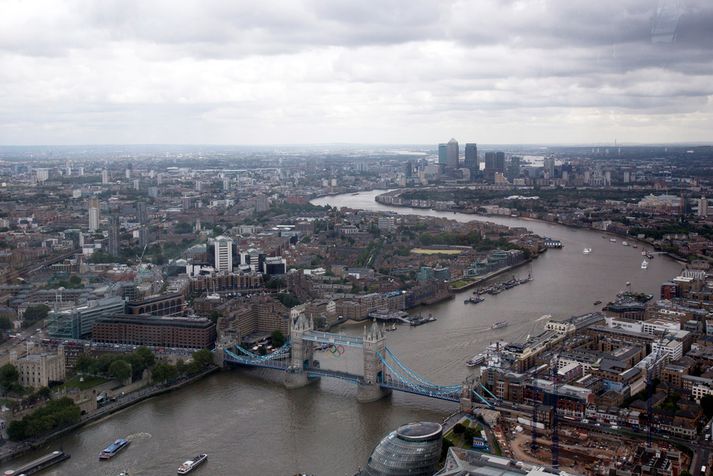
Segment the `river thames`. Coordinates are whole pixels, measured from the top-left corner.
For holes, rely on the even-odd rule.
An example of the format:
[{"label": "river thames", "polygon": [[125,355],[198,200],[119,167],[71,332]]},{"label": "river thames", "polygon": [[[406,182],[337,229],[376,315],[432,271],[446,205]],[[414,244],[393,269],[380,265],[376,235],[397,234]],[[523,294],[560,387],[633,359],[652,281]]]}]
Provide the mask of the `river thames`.
[{"label": "river thames", "polygon": [[[53,442],[44,449],[3,466],[3,471],[61,446],[73,457],[43,475],[115,475],[126,470],[132,475],[174,475],[180,462],[198,453],[209,453],[209,461],[194,474],[217,475],[290,475],[300,471],[322,476],[351,475],[365,463],[375,444],[389,431],[412,420],[440,420],[458,408],[455,404],[399,393],[376,403],[358,404],[352,383],[326,379],[305,388],[288,391],[280,384],[281,376],[270,371],[229,370],[215,374],[182,390],[146,401]],[[620,239],[611,244],[601,233],[515,218],[484,217],[427,210],[390,207],[374,203],[375,192],[319,198],[313,204],[445,217],[459,221],[482,220],[513,226],[523,226],[540,235],[561,239],[564,249],[549,251],[514,273],[523,278],[531,268],[534,280],[495,296],[486,296],[486,301],[476,306],[462,304],[469,291],[451,300],[417,310],[437,316],[438,321],[415,328],[403,327],[387,334],[387,345],[404,363],[438,384],[460,383],[471,371],[463,363],[494,340],[517,340],[542,330],[546,320],[539,318],[547,313],[558,319],[595,310],[594,301],[609,301],[630,282],[632,290],[658,295],[659,285],[681,271],[681,265],[666,257],[657,256],[645,271],[640,268],[642,250],[623,246]],[[362,357],[349,350],[342,356],[321,355],[327,366],[356,372]],[[128,436],[133,444],[113,460],[99,463],[97,453],[115,438]],[[509,327],[492,331],[489,326],[498,321],[509,321]],[[362,326],[354,325],[335,332],[362,333]],[[588,256],[581,253],[584,247],[594,250]]]}]

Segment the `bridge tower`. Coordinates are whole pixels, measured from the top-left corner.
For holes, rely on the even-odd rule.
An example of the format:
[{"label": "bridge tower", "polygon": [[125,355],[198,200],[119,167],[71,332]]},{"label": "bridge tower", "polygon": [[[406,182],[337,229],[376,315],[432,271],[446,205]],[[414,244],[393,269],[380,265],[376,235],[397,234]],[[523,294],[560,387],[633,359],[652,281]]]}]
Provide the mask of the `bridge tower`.
[{"label": "bridge tower", "polygon": [[367,331],[367,326],[364,327],[363,346],[363,381],[358,384],[357,399],[360,402],[372,402],[380,399],[390,394],[392,390],[381,388],[380,383],[386,375],[386,370],[378,354],[384,357],[385,347],[385,338],[383,330],[378,325],[375,320]]},{"label": "bridge tower", "polygon": [[287,388],[296,388],[304,386],[310,383],[306,371],[313,360],[313,355],[314,351],[312,342],[303,340],[304,333],[314,330],[314,325],[312,320],[307,318],[304,314],[300,314],[296,319],[290,321],[290,330],[291,350],[290,365],[286,371],[284,383]]}]

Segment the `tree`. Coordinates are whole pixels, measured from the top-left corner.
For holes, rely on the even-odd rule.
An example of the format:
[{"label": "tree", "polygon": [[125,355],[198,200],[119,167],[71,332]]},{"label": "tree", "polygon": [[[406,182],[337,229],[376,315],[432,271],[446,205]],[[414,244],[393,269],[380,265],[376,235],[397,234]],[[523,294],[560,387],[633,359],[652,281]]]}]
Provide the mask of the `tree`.
[{"label": "tree", "polygon": [[11,389],[18,384],[19,377],[19,373],[13,364],[8,363],[0,367],[0,387],[6,391]]},{"label": "tree", "polygon": [[700,405],[705,415],[709,420],[713,415],[713,395],[708,394],[703,396],[700,400]]},{"label": "tree", "polygon": [[124,381],[131,377],[132,373],[132,368],[130,364],[124,360],[118,359],[111,363],[108,369],[108,373],[111,377],[120,381]]},{"label": "tree", "polygon": [[466,428],[463,424],[459,422],[460,423],[456,423],[453,428],[453,433],[456,434],[463,434]]},{"label": "tree", "polygon": [[42,320],[46,318],[49,312],[50,308],[42,303],[38,305],[28,306],[25,311],[23,315],[23,327],[29,327],[37,322]]},{"label": "tree", "polygon": [[178,375],[177,367],[166,363],[158,363],[154,368],[152,372],[152,379],[154,382],[161,383],[168,381],[172,381],[176,379]]},{"label": "tree", "polygon": [[198,369],[201,370],[213,364],[213,354],[209,350],[205,349],[201,349],[193,353],[192,356],[193,361],[195,362]]},{"label": "tree", "polygon": [[144,368],[150,368],[154,365],[155,361],[155,357],[152,351],[148,347],[142,346],[138,348],[133,352],[142,362]]},{"label": "tree", "polygon": [[0,316],[0,330],[9,330],[13,328],[13,324],[10,318],[6,316],[2,316],[1,318]]},{"label": "tree", "polygon": [[285,337],[281,331],[280,330],[276,330],[272,332],[271,337],[272,345],[275,347],[281,347],[284,345],[285,341]]}]

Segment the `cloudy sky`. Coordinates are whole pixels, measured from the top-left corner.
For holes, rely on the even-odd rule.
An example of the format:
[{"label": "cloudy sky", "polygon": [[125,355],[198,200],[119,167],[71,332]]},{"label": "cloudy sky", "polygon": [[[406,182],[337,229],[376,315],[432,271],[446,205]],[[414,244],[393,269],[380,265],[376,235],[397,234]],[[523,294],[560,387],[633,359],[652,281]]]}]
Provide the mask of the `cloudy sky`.
[{"label": "cloudy sky", "polygon": [[450,138],[485,143],[580,143],[713,141],[713,0],[473,0],[377,0],[262,0],[250,2],[235,0],[0,0],[0,144],[196,143],[201,144],[394,143],[436,143]]}]

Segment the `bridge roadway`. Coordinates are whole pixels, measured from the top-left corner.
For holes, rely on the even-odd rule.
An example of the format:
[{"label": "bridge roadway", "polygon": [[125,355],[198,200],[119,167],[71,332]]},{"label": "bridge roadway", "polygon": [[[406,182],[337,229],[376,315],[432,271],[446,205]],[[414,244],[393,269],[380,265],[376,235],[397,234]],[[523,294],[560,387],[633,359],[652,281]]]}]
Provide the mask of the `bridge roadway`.
[{"label": "bridge roadway", "polygon": [[302,339],[305,341],[328,344],[348,346],[350,347],[361,348],[363,347],[363,337],[351,336],[340,334],[336,334],[318,331],[310,331],[303,334]]}]

